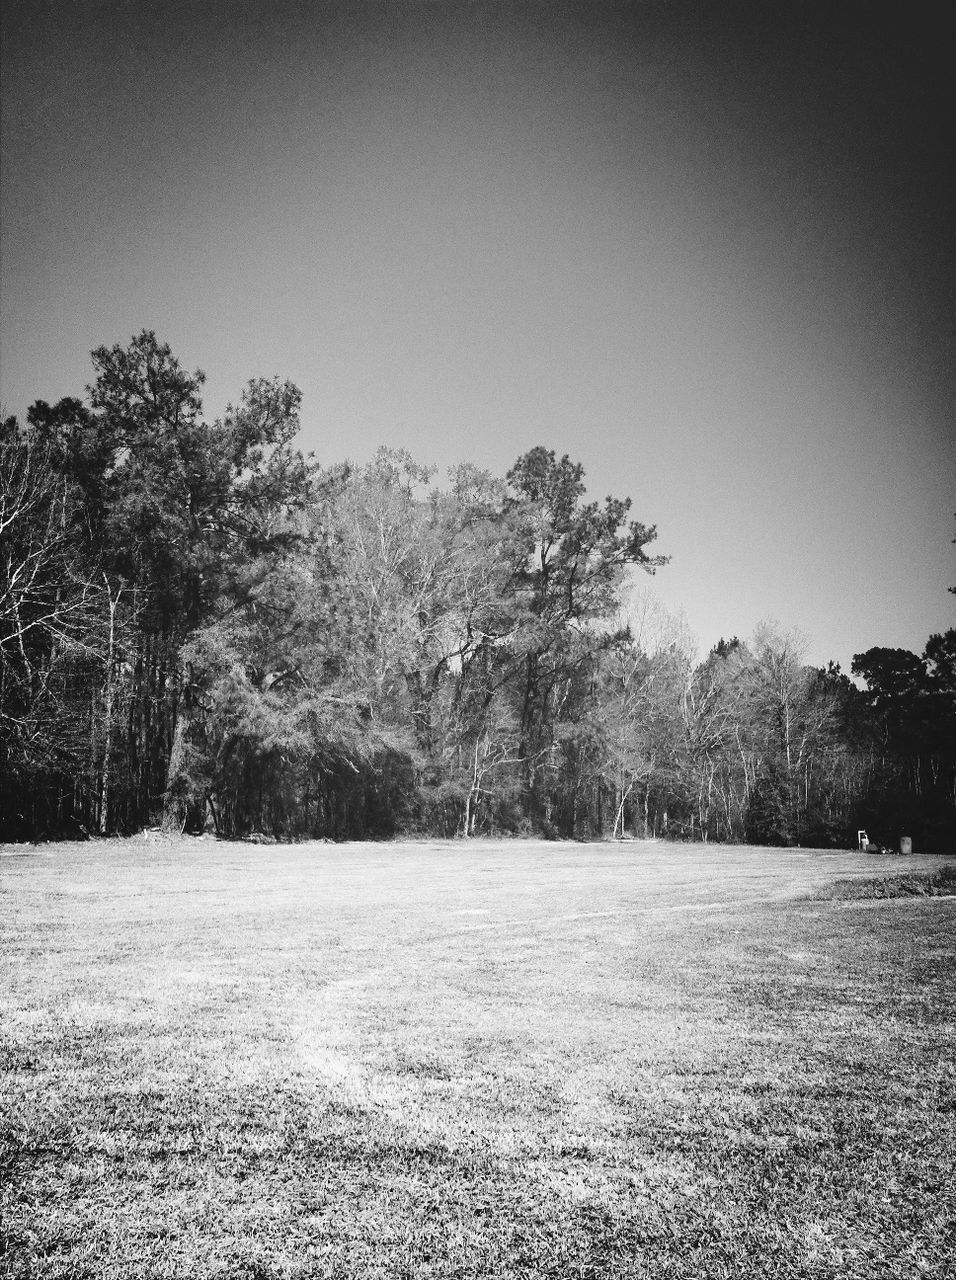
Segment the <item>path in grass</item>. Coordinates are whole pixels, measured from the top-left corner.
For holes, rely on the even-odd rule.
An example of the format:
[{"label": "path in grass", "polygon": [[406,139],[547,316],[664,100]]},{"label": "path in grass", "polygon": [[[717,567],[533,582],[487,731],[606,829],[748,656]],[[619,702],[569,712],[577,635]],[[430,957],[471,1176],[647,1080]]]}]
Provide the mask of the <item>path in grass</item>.
[{"label": "path in grass", "polygon": [[5,1237],[0,1274],[32,1276],[871,1275],[932,1275],[946,1255],[956,1099],[953,1070],[954,900],[826,901],[825,886],[835,880],[940,866],[940,860],[702,846],[449,843],[285,847],[133,840],[4,850],[0,860]]}]

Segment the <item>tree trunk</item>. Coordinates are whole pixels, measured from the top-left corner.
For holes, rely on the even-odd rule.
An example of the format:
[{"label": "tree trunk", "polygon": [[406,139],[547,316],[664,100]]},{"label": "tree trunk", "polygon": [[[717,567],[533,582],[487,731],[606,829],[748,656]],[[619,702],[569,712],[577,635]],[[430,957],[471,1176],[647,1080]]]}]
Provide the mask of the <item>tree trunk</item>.
[{"label": "tree trunk", "polygon": [[105,574],[104,575],[109,601],[109,626],[104,697],[104,742],[100,781],[99,830],[103,836],[108,832],[111,816],[110,778],[113,734],[113,719],[115,684],[116,644],[116,615],[122,588],[118,588],[115,599]]}]

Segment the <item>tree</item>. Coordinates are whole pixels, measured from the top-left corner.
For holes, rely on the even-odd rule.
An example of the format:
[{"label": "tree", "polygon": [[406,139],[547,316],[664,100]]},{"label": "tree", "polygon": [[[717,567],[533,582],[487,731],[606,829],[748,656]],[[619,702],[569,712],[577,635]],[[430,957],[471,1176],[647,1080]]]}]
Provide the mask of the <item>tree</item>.
[{"label": "tree", "polygon": [[520,457],[507,475],[508,494],[504,512],[508,523],[505,551],[510,563],[510,578],[506,588],[514,613],[514,637],[509,647],[515,666],[516,713],[521,735],[519,753],[525,764],[529,812],[550,821],[549,802],[542,775],[556,745],[555,727],[570,710],[574,683],[592,656],[613,643],[613,635],[599,624],[616,610],[616,596],[626,565],[633,564],[651,572],[666,560],[649,557],[644,549],[656,537],[656,529],[627,519],[631,501],[607,497],[603,507],[582,501],[585,491],[583,467],[540,446]]},{"label": "tree", "polygon": [[956,648],[956,634],[952,630],[929,638],[922,657],[906,650],[875,647],[853,657],[853,674],[864,677],[881,753],[879,776],[868,800],[873,826],[882,830],[883,838],[895,842],[903,832],[914,837],[926,848],[945,848],[956,830],[956,698],[953,677],[953,653]]},{"label": "tree", "polygon": [[150,820],[164,803],[166,822],[198,826],[203,820],[202,806],[182,814],[183,767],[202,732],[200,709],[193,696],[197,685],[182,656],[188,636],[253,599],[258,575],[269,573],[269,558],[281,555],[299,536],[294,516],[309,499],[312,467],[291,444],[298,427],[299,392],[292,384],[260,379],[249,383],[237,406],[230,406],[222,419],[209,425],[202,416],[202,372],[188,373],[152,331],[143,331],[126,346],[100,347],[93,353],[94,381],[88,388],[88,406],[71,397],[51,406],[40,400],[29,411],[30,432],[46,451],[53,472],[72,495],[70,536],[99,566],[93,580],[104,593],[108,654],[98,722],[92,730],[109,758],[120,736],[117,673],[130,673],[123,702],[126,765],[124,819],[115,804],[109,807],[102,775],[99,785],[108,823],[135,824]]},{"label": "tree", "polygon": [[6,800],[0,821],[7,835],[28,835],[37,821],[47,829],[63,823],[64,798],[72,789],[72,777],[86,773],[89,761],[88,703],[83,686],[101,661],[104,594],[98,567],[75,537],[75,496],[68,482],[56,473],[48,444],[10,417],[0,425],[0,775],[4,777]]},{"label": "tree", "polygon": [[743,686],[749,713],[750,739],[758,747],[759,765],[750,800],[748,815],[749,837],[759,842],[802,844],[807,834],[810,790],[815,761],[825,745],[833,714],[832,702],[805,663],[806,638],[796,630],[785,631],[775,623],[762,623],[756,630],[752,644],[752,661],[742,669]]},{"label": "tree", "polygon": [[350,685],[368,708],[369,725],[393,759],[401,755],[415,774],[418,820],[472,833],[479,809],[487,813],[489,771],[496,772],[512,751],[510,744],[503,751],[502,728],[509,718],[499,703],[502,671],[497,657],[508,623],[500,595],[506,571],[501,553],[502,483],[479,469],[463,465],[452,472],[450,490],[429,489],[433,474],[402,451],[381,449],[368,466],[350,471],[330,509],[328,529],[318,537],[326,552],[329,575],[336,581],[339,616],[347,618],[348,640],[342,647]]},{"label": "tree", "polygon": [[587,502],[581,466],[540,447],[518,459],[505,481],[467,465],[454,469],[447,488],[432,488],[433,474],[402,451],[382,450],[368,466],[321,470],[295,448],[300,396],[291,383],[258,379],[213,423],[203,415],[203,372],[191,372],[147,329],[125,344],[97,348],[86,398],[34,403],[24,429],[6,423],[1,441],[0,736],[5,786],[16,772],[18,794],[39,796],[23,825],[51,810],[103,833],[159,820],[176,829],[198,830],[211,819],[224,835],[265,829],[284,834],[384,834],[402,824],[460,832],[526,829],[588,832],[634,825],[639,787],[647,830],[652,776],[659,782],[675,753],[664,723],[682,678],[679,658],[643,649],[614,617],[628,568],[651,570],[663,561],[646,553],[655,531],[628,518],[629,501]]},{"label": "tree", "polygon": [[956,692],[956,629],[951,629],[943,633],[936,633],[930,636],[923,653],[923,662],[927,670],[927,684],[929,689],[952,694]]},{"label": "tree", "polygon": [[623,594],[618,614],[611,625],[614,642],[598,656],[594,700],[589,716],[602,782],[613,794],[611,835],[623,836],[628,825],[648,836],[652,831],[652,795],[666,790],[671,780],[675,749],[675,734],[692,659],[693,641],[682,618],[670,615],[648,591],[639,591],[633,583],[630,591]]}]

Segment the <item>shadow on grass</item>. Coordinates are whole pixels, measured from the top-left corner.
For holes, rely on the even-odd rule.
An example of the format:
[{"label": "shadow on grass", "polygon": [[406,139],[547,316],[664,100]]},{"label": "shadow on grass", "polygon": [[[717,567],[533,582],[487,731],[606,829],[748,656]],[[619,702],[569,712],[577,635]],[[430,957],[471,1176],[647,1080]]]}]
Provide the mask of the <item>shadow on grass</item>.
[{"label": "shadow on grass", "polygon": [[[797,1089],[739,1078],[697,1082],[692,1104],[671,1108],[635,1089],[614,1099],[618,1144],[572,1143],[504,1155],[478,1133],[471,1142],[449,1145],[369,1110],[338,1104],[292,1082],[230,1090],[215,1098],[200,1089],[177,1087],[143,1093],[116,1088],[86,1101],[86,1114],[7,1124],[0,1172],[7,1187],[20,1189],[7,1203],[0,1269],[7,1277],[223,1277],[268,1280],[315,1277],[608,1277],[784,1277],[937,1275],[946,1224],[932,1220],[933,1197],[946,1200],[947,1167],[938,1150],[915,1140],[893,1099],[842,1086],[837,1062],[832,1079]],[[905,1209],[911,1193],[913,1223]]]}]

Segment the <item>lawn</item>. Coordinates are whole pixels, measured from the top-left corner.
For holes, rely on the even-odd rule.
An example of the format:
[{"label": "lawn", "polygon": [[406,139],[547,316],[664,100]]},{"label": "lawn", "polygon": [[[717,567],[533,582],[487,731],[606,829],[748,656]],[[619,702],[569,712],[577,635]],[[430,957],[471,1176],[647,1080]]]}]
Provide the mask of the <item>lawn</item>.
[{"label": "lawn", "polygon": [[904,892],[942,866],[942,859],[660,844],[426,843],[264,846],[157,838],[0,849],[0,1205],[4,1221],[0,1274],[12,1277],[579,1277],[943,1277],[956,1254],[956,1054],[956,897]]}]

